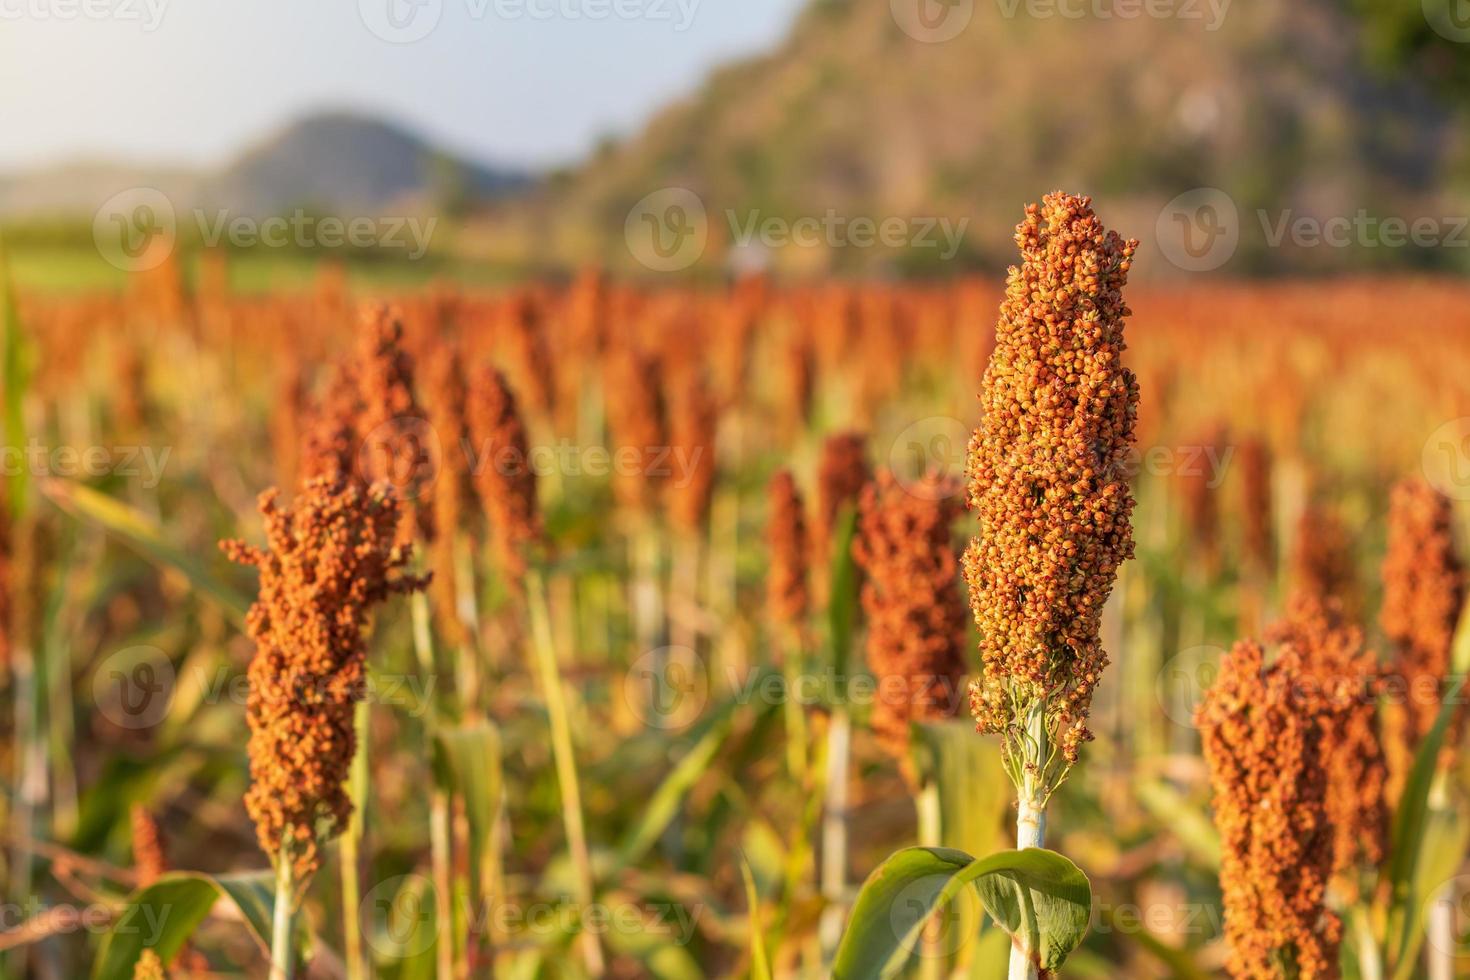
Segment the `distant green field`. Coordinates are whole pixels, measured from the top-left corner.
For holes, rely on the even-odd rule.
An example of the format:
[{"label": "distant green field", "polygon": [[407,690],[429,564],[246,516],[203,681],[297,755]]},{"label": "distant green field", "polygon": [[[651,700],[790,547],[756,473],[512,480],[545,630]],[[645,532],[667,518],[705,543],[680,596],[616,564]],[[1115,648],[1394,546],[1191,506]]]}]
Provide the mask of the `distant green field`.
[{"label": "distant green field", "polygon": [[[316,253],[280,250],[269,252],[239,252],[229,255],[230,282],[236,291],[248,293],[300,289],[310,284],[325,260],[343,263],[350,283],[361,290],[416,287],[439,279],[466,285],[495,285],[515,279],[517,271],[452,257],[429,256],[413,262],[399,256],[382,257],[367,253]],[[21,243],[8,245],[6,255],[14,283],[23,290],[69,292],[123,289],[130,275],[109,263],[93,248],[81,244]],[[198,253],[184,257],[185,275],[196,274]]]}]

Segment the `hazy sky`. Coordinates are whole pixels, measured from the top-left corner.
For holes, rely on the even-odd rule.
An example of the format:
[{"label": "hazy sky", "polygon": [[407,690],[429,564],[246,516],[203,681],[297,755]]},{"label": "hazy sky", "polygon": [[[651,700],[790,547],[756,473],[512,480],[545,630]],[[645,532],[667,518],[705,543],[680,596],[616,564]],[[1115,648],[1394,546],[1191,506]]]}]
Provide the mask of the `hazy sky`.
[{"label": "hazy sky", "polygon": [[627,133],[665,102],[694,90],[709,68],[733,56],[764,50],[784,36],[802,0],[0,0],[0,170],[14,170],[77,157],[116,157],[151,163],[212,164],[295,116],[320,107],[378,110],[474,157],[525,165],[575,160],[603,133]]}]

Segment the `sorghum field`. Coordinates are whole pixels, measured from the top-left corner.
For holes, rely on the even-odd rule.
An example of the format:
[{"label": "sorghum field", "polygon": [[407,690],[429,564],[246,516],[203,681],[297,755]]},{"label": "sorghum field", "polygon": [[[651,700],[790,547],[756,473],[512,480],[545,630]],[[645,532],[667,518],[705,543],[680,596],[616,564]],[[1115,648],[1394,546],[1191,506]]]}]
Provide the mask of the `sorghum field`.
[{"label": "sorghum field", "polygon": [[184,977],[460,978],[705,977],[1447,978],[1465,974],[1470,832],[1460,686],[1470,660],[1461,558],[1470,487],[1470,288],[1448,280],[1398,278],[1238,284],[1129,285],[1134,244],[1103,228],[1107,203],[1058,193],[1022,210],[1010,275],[913,285],[738,280],[718,289],[621,280],[598,273],[502,288],[361,289],[327,263],[307,291],[236,292],[226,258],[199,250],[135,275],[121,294],[2,292],[4,525],[0,561],[1,977],[61,980]]}]

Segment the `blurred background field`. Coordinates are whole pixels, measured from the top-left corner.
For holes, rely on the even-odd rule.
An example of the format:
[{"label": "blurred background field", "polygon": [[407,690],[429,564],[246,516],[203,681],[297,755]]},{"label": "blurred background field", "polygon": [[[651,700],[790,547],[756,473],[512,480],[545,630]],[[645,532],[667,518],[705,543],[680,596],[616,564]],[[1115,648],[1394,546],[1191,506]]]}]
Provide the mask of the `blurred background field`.
[{"label": "blurred background field", "polygon": [[[856,494],[834,495],[822,471],[834,436],[919,496],[926,473],[961,481],[1015,230],[1025,204],[1058,187],[1090,194],[1105,224],[1139,240],[1124,361],[1139,377],[1135,542],[1103,620],[1109,656],[1081,765],[1052,803],[1050,844],[1085,868],[1093,885],[1091,930],[1065,977],[1223,976],[1219,846],[1193,712],[1227,648],[1278,621],[1307,567],[1325,553],[1378,660],[1396,657],[1380,621],[1391,488],[1412,479],[1452,501],[1455,537],[1464,543],[1470,487],[1470,201],[1465,116],[1470,51],[1449,3],[1174,4],[1174,15],[1130,17],[1092,3],[1076,18],[1042,4],[965,3],[953,37],[921,36],[899,0],[752,4],[749,22],[709,0],[683,32],[663,21],[498,20],[448,2],[416,40],[383,38],[368,12],[165,10],[156,27],[34,19],[0,35],[0,114],[14,106],[13,145],[0,159],[0,307],[4,464],[0,685],[0,978],[132,978],[142,946],[163,948],[169,976],[266,976],[270,877],[242,800],[248,788],[244,619],[257,579],[220,554],[221,539],[263,540],[258,493],[299,493],[309,436],[342,379],[383,353],[367,323],[398,322],[411,426],[393,432],[417,453],[396,489],[441,524],[414,561],[436,576],[428,595],[388,601],[369,630],[369,692],[351,793],[361,813],[304,891],[299,929],[313,978],[824,976],[831,964],[830,932],[871,870],[920,835],[913,773],[937,785],[942,843],[980,855],[1008,845],[1015,813],[994,740],[977,735],[960,685],[899,759],[875,736],[860,575],[850,556]],[[1429,897],[1462,878],[1470,835],[1463,754],[1446,753],[1446,776],[1379,884],[1331,897],[1350,927],[1344,975],[1375,977],[1364,950],[1378,949],[1392,978],[1420,976],[1424,957],[1470,976],[1464,919],[1426,944]],[[498,370],[518,407],[545,535],[527,570],[508,567],[486,478],[485,394]],[[786,469],[806,503],[811,603],[790,623],[774,613],[771,479]],[[1002,976],[1007,938],[964,901],[947,915],[909,975]],[[75,138],[54,122],[69,84],[90,87],[115,119]],[[271,218],[308,221],[312,232],[278,247],[200,231],[221,215],[257,232]],[[323,243],[322,220],[367,221],[380,237],[357,247]],[[3,83],[48,62],[76,72],[52,94]],[[794,223],[833,214],[847,230],[805,246],[788,242]],[[854,244],[853,222],[901,223],[898,244]],[[1383,221],[1427,222],[1422,240],[1394,243]],[[278,38],[281,68],[234,51]],[[952,249],[914,241],[919,228],[956,230]],[[952,525],[957,552],[978,529],[965,512]],[[851,724],[850,765],[827,768]],[[572,100],[577,124],[544,122]],[[236,113],[191,143],[191,126]],[[741,248],[740,227],[775,227]],[[967,674],[980,668],[967,624]]]}]

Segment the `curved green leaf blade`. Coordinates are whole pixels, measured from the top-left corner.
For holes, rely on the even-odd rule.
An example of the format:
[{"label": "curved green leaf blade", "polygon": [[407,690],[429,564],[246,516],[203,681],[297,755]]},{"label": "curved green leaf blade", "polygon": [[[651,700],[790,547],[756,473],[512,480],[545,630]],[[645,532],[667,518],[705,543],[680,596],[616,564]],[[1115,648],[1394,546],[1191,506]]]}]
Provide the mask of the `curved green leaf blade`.
[{"label": "curved green leaf blade", "polygon": [[242,626],[251,601],[208,570],[203,563],[169,540],[156,521],[129,505],[79,483],[48,476],[39,482],[41,490],[56,506],[73,518],[92,522],[122,540],[154,564],[174,569],[183,575],[200,595],[214,602],[238,624]]},{"label": "curved green leaf blade", "polygon": [[464,727],[439,729],[435,735],[448,769],[453,789],[463,800],[471,834],[470,842],[477,866],[491,845],[491,838],[502,795],[502,762],[500,733],[497,727],[487,721]]},{"label": "curved green leaf blade", "polygon": [[216,877],[197,873],[175,872],[163,876],[155,883],[134,893],[124,910],[103,940],[93,971],[93,980],[131,980],[136,962],[144,949],[153,949],[164,962],[169,962],[185,944],[222,895],[237,904],[247,924],[263,944],[267,941],[273,904],[273,876],[270,872],[248,873]]},{"label": "curved green leaf blade", "polygon": [[915,847],[896,852],[865,881],[852,912],[848,929],[837,952],[833,976],[839,980],[883,980],[902,969],[925,921],[934,911],[948,905],[965,885],[974,883],[989,914],[1013,937],[1021,933],[1038,953],[1039,967],[1054,971],[1079,944],[1086,933],[1091,910],[1091,885],[1080,869],[1062,855],[1044,849],[1008,850],[977,860],[962,851],[948,848]]},{"label": "curved green leaf blade", "polygon": [[1408,952],[1414,946],[1412,909],[1424,898],[1415,894],[1415,873],[1420,864],[1431,816],[1430,797],[1438,769],[1439,756],[1450,724],[1459,707],[1459,695],[1464,685],[1464,677],[1455,679],[1448,687],[1444,703],[1434,724],[1419,746],[1393,821],[1389,859],[1386,870],[1389,884],[1390,903],[1388,941],[1390,960],[1397,963],[1412,962]]},{"label": "curved green leaf blade", "polygon": [[766,950],[760,913],[760,903],[758,891],[748,861],[742,858],[741,871],[745,889],[749,921],[751,968],[751,980],[773,980]]},{"label": "curved green leaf blade", "polygon": [[975,883],[985,907],[1003,929],[1014,937],[1023,936],[1039,967],[1044,970],[1056,970],[1080,943],[1087,931],[1091,912],[1090,882],[1077,866],[1060,854],[1044,849],[1028,848],[1001,852],[978,862],[966,874],[975,873]]}]

